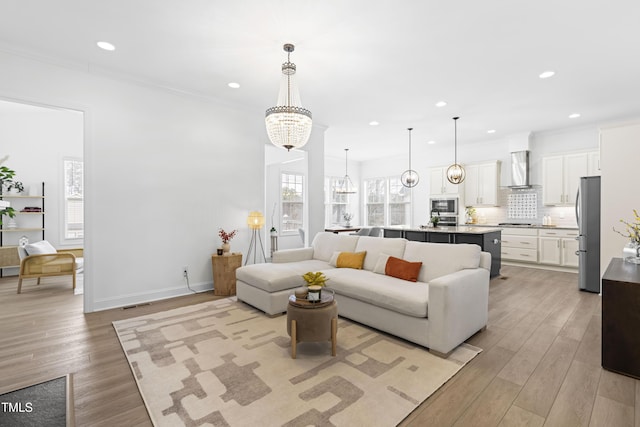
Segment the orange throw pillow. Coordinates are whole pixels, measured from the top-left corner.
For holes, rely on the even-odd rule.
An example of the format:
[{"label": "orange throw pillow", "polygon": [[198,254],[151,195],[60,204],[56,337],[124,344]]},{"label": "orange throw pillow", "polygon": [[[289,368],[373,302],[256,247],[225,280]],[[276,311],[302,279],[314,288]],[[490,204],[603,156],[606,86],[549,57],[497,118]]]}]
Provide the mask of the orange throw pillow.
[{"label": "orange throw pillow", "polygon": [[413,282],[417,282],[419,273],[423,262],[411,262],[390,256],[388,259],[385,269],[385,274],[389,276]]}]

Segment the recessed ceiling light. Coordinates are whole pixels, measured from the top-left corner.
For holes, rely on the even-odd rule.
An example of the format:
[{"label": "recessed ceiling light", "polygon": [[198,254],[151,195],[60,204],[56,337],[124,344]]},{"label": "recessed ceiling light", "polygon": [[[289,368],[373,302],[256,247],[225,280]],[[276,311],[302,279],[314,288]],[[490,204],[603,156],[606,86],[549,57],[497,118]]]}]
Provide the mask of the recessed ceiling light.
[{"label": "recessed ceiling light", "polygon": [[489,129],[491,130],[487,130],[488,135],[489,134],[492,134],[496,132],[496,130],[494,129]]},{"label": "recessed ceiling light", "polygon": [[236,82],[230,82],[229,84],[228,82],[228,87],[233,88],[235,89],[240,88],[240,84]]},{"label": "recessed ceiling light", "polygon": [[96,43],[98,47],[104,50],[109,51],[113,51],[115,50],[115,46],[112,44],[108,42],[104,41],[100,41]]},{"label": "recessed ceiling light", "polygon": [[579,118],[581,115],[578,113],[573,113],[568,116],[570,119]]},{"label": "recessed ceiling light", "polygon": [[432,145],[436,143],[437,142],[433,140],[429,140],[427,143],[427,144]]},{"label": "recessed ceiling light", "polygon": [[369,122],[369,125],[372,126],[378,126],[379,124],[379,122],[377,121],[373,121]]},{"label": "recessed ceiling light", "polygon": [[447,102],[443,101],[440,101],[435,104],[438,107],[443,107],[447,105]]},{"label": "recessed ceiling light", "polygon": [[555,72],[553,71],[545,71],[539,75],[539,78],[544,79],[549,78],[555,75]]}]

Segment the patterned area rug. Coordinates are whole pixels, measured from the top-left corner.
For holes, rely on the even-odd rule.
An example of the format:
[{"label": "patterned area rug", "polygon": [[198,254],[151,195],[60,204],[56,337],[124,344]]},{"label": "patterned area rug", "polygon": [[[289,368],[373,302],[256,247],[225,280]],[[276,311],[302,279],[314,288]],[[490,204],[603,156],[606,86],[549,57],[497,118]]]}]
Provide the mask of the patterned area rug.
[{"label": "patterned area rug", "polygon": [[131,367],[154,426],[249,426],[298,426],[319,425],[352,426],[361,425],[392,426],[397,424],[480,352],[479,348],[463,344],[446,360],[432,355],[423,348],[344,319],[339,319],[337,338],[338,344],[337,357],[331,357],[331,343],[299,343],[297,359],[290,358],[290,340],[286,328],[286,316],[271,318],[247,305],[229,298],[115,322],[114,326]]}]

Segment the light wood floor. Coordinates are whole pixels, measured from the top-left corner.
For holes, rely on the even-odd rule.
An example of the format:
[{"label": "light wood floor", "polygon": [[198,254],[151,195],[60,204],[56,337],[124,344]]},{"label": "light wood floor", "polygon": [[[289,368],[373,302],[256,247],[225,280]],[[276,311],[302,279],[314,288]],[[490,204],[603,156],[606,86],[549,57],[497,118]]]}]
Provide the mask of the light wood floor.
[{"label": "light wood floor", "polygon": [[[640,381],[603,370],[600,365],[601,321],[600,296],[577,291],[577,276],[573,274],[504,266],[500,277],[491,281],[489,323],[487,329],[468,340],[485,350],[459,373],[413,412],[401,425],[406,426],[623,426],[640,427]],[[72,372],[74,377],[75,413],[77,426],[147,426],[151,424],[131,372],[111,325],[112,321],[213,299],[212,293],[192,295],[125,310],[118,309],[82,315],[82,297],[72,295],[68,278],[48,278],[38,287],[28,281],[21,296],[15,293],[17,279],[4,277],[0,282],[0,394],[20,384],[33,383]]]}]

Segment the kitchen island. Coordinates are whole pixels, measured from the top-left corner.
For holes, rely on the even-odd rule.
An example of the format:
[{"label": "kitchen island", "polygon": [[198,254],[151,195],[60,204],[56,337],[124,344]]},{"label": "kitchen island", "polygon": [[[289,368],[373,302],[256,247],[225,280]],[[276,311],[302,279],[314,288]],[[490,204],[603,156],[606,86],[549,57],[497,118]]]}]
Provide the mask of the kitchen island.
[{"label": "kitchen island", "polygon": [[448,227],[410,228],[384,228],[384,238],[404,238],[411,241],[429,242],[436,243],[450,243],[459,244],[464,243],[480,245],[482,251],[489,252],[492,258],[491,265],[491,277],[499,275],[501,266],[501,228],[462,226],[452,226]]}]

